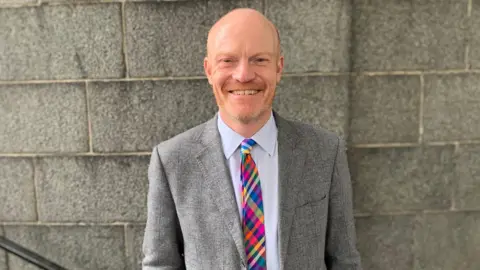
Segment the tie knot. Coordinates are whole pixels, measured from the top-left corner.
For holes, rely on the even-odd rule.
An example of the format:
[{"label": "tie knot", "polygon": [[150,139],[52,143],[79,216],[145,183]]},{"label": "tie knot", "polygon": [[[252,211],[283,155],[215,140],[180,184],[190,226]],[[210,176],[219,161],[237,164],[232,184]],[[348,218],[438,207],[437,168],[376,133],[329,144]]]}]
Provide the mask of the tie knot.
[{"label": "tie knot", "polygon": [[241,144],[241,153],[244,154],[250,154],[250,152],[253,147],[256,143],[253,139],[244,139]]}]

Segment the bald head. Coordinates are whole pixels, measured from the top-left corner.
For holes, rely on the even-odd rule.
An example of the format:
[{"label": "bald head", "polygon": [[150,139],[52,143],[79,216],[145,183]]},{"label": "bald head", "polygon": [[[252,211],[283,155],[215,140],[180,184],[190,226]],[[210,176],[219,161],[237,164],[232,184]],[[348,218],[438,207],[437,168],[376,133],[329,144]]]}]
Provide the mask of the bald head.
[{"label": "bald head", "polygon": [[235,9],[224,16],[214,24],[209,33],[207,47],[207,55],[204,59],[204,69],[215,96],[221,117],[229,127],[245,137],[250,137],[263,126],[270,116],[277,83],[280,81],[284,64],[284,58],[280,53],[280,47],[278,33],[274,25],[260,13],[252,9]]},{"label": "bald head", "polygon": [[254,9],[246,8],[239,8],[231,11],[218,20],[209,31],[207,43],[207,53],[208,55],[216,44],[217,36],[229,31],[234,31],[238,32],[255,30],[264,31],[264,34],[270,35],[274,42],[277,55],[280,55],[281,51],[280,46],[280,37],[277,29],[272,22],[267,19],[264,15]]}]

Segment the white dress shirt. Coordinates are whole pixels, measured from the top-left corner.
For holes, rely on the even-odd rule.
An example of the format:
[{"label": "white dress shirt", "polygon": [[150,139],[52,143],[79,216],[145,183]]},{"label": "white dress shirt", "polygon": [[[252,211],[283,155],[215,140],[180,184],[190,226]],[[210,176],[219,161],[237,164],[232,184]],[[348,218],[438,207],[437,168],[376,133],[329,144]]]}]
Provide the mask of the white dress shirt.
[{"label": "white dress shirt", "polygon": [[[267,269],[271,270],[275,270],[279,269],[278,241],[278,158],[277,130],[274,118],[272,113],[266,124],[255,134],[251,138],[257,143],[250,152],[258,170],[261,186],[264,211],[264,222],[266,238],[266,255]],[[224,154],[228,162],[240,217],[242,219],[241,195],[242,191],[241,174],[240,170],[241,160],[240,144],[245,138],[228,127],[218,113],[218,121],[217,125],[221,137]]]}]

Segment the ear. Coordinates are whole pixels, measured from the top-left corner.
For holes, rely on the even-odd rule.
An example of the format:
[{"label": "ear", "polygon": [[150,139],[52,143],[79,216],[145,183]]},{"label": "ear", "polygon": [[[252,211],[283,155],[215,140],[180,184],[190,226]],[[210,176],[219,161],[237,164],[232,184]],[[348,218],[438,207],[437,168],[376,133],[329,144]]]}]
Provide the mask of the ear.
[{"label": "ear", "polygon": [[212,85],[212,82],[211,77],[212,73],[211,66],[208,60],[208,56],[204,58],[204,71],[208,79],[210,85]]},{"label": "ear", "polygon": [[277,61],[276,74],[277,80],[277,82],[278,84],[281,78],[284,66],[284,59],[283,55],[280,55]]}]

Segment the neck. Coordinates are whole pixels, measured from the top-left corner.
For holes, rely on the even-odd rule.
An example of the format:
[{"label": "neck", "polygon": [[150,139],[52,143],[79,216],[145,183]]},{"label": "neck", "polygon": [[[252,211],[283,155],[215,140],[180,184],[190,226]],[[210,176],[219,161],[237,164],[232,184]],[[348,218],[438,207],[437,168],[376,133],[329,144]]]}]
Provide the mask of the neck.
[{"label": "neck", "polygon": [[258,117],[246,123],[232,117],[220,110],[219,115],[226,125],[230,127],[234,131],[242,136],[246,138],[250,138],[262,128],[266,123],[269,119],[271,115],[271,109],[263,113]]}]

